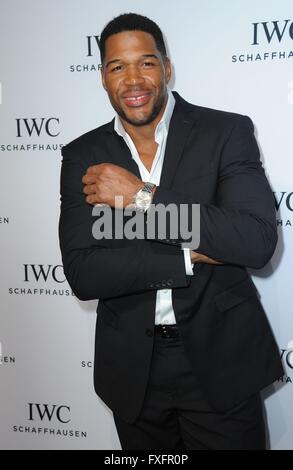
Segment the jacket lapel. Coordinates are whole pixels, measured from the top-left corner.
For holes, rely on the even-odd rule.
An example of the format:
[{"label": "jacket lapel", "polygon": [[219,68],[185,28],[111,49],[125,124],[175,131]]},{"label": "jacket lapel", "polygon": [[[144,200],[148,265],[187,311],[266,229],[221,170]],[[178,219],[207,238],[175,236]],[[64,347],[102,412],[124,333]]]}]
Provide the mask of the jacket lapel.
[{"label": "jacket lapel", "polygon": [[181,158],[183,154],[184,147],[192,128],[197,124],[197,120],[199,116],[199,108],[191,105],[181,98],[179,94],[175,92],[173,92],[176,102],[173,114],[170,123],[164,159],[160,183],[161,186],[167,189],[171,187]]}]

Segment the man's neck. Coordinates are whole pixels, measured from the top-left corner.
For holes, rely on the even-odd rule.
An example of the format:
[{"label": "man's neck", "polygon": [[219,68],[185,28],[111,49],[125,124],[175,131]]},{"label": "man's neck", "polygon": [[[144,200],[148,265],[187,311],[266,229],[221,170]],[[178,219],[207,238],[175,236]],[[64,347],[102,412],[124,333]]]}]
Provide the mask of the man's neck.
[{"label": "man's neck", "polygon": [[135,126],[129,123],[121,118],[120,119],[125,130],[129,135],[133,141],[135,145],[144,141],[155,141],[155,130],[163,115],[167,104],[168,96],[166,96],[165,102],[158,116],[150,123],[146,125],[142,126]]}]

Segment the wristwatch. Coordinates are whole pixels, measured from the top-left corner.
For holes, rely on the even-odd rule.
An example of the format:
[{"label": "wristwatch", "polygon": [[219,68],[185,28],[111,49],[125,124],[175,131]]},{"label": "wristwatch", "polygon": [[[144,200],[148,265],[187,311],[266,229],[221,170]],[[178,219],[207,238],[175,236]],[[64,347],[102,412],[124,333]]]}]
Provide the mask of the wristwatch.
[{"label": "wristwatch", "polygon": [[153,190],[156,185],[152,183],[148,182],[144,182],[144,185],[142,189],[141,189],[134,195],[133,200],[134,207],[136,211],[146,212],[150,206],[152,201],[153,195]]}]

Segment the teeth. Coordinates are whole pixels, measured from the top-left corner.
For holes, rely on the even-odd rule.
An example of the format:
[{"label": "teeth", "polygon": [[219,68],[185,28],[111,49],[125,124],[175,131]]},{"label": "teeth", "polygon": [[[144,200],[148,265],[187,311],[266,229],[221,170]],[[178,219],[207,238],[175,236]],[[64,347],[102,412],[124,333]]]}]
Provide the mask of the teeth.
[{"label": "teeth", "polygon": [[146,96],[144,95],[140,95],[142,96],[132,97],[128,97],[125,99],[133,101],[144,98]]}]

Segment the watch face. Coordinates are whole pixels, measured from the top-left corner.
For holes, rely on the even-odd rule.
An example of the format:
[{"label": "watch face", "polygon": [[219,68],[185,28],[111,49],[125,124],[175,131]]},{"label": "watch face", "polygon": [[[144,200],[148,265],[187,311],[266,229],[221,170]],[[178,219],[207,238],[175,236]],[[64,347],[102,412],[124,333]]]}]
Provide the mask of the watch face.
[{"label": "watch face", "polygon": [[150,204],[152,199],[152,194],[142,190],[140,190],[137,194],[135,200],[135,204],[138,210],[144,210],[149,207]]}]

